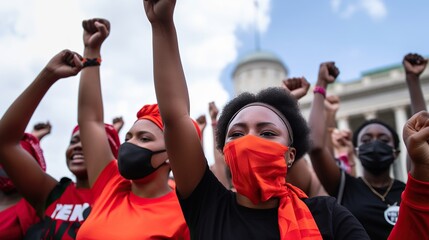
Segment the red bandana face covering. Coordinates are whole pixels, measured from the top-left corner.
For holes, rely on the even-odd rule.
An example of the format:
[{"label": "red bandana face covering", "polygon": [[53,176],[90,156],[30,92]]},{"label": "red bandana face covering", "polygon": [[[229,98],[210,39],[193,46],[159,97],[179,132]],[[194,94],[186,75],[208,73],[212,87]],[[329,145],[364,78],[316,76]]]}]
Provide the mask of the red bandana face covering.
[{"label": "red bandana face covering", "polygon": [[285,157],[288,147],[275,142],[251,135],[250,134],[225,144],[224,150],[225,160],[231,171],[233,184],[237,192],[247,197],[255,204],[274,198],[280,199],[278,212],[280,235],[282,239],[322,239],[320,233],[312,215],[308,208],[301,198],[307,198],[306,194],[299,189],[286,182],[287,167]]}]

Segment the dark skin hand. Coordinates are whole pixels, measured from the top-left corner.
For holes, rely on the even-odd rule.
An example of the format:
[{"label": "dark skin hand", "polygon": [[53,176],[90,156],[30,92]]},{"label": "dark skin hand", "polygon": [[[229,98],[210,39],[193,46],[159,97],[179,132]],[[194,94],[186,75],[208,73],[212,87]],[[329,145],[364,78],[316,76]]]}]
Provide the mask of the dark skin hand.
[{"label": "dark skin hand", "polygon": [[35,124],[33,128],[32,134],[40,141],[42,138],[51,133],[52,127],[49,121],[45,122],[47,123],[43,123],[43,122]]},{"label": "dark skin hand", "polygon": [[306,95],[310,87],[310,83],[307,81],[305,77],[296,77],[292,78],[289,78],[285,80],[282,81],[283,85],[282,85],[284,89],[288,91],[298,100]]},{"label": "dark skin hand", "polygon": [[412,74],[419,75],[423,72],[426,67],[428,60],[422,57],[421,55],[413,53],[409,53],[404,57],[403,62],[404,67],[407,74],[411,73]]},{"label": "dark skin hand", "polygon": [[116,131],[119,133],[122,128],[124,124],[124,121],[122,117],[115,117],[112,121],[112,123]]},{"label": "dark skin hand", "polygon": [[322,63],[319,72],[319,79],[323,79],[328,83],[333,83],[340,73],[339,69],[335,66],[335,62],[325,62],[327,63]]}]

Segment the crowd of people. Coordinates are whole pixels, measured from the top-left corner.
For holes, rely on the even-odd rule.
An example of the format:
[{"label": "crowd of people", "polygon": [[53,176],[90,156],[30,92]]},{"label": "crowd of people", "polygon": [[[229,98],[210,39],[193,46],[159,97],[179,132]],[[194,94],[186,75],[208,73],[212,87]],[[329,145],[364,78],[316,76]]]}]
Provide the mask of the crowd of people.
[{"label": "crowd of people", "polygon": [[[318,78],[314,87],[304,77],[284,79],[281,86],[263,89],[256,94],[245,92],[231,99],[220,112],[214,101],[208,104],[209,119],[212,127],[213,152],[204,152],[203,134],[208,122],[205,114],[195,119],[190,117],[190,102],[186,80],[181,61],[174,19],[175,0],[143,0],[144,9],[152,30],[154,84],[157,102],[142,104],[122,144],[118,135],[124,124],[122,117],[114,118],[111,124],[105,122],[100,73],[102,45],[110,33],[110,23],[107,19],[93,18],[82,21],[84,50],[82,55],[66,49],[53,56],[35,79],[15,100],[0,119],[0,239],[282,239],[428,239],[429,223],[429,115],[420,82],[420,76],[426,68],[427,60],[418,54],[406,54],[403,59],[405,78],[410,96],[412,114],[400,133],[380,119],[367,119],[356,130],[336,128],[336,114],[340,106],[340,97],[328,93],[328,86],[334,83],[340,72],[333,61],[320,63]],[[45,172],[46,166],[40,141],[51,132],[50,122],[36,124],[31,133],[24,132],[37,107],[53,84],[58,81],[79,74],[80,78],[78,93],[77,125],[72,131],[69,145],[66,150],[66,165],[76,180],[65,178],[57,180]],[[408,179],[405,183],[391,177],[390,169],[401,151],[407,151]],[[299,100],[311,90],[313,94],[310,116],[306,120],[301,113]],[[363,165],[362,174],[357,174],[356,165],[358,161]],[[212,154],[215,162],[210,166],[206,159]],[[405,143],[406,149],[399,149],[401,140]]]}]

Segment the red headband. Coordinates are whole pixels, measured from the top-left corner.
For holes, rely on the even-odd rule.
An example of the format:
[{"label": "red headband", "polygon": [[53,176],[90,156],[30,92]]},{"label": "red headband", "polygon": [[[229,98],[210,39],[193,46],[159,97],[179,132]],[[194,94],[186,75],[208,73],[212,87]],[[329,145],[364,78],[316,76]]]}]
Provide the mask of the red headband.
[{"label": "red headband", "polygon": [[[116,159],[118,155],[119,145],[120,147],[120,142],[119,138],[118,133],[114,127],[112,125],[108,124],[104,124],[105,126],[105,130],[107,134],[108,141],[112,152]],[[72,135],[78,131],[80,126],[76,125],[72,132]]]},{"label": "red headband", "polygon": [[[163,131],[164,127],[161,116],[159,111],[158,104],[147,104],[149,105],[144,105],[137,113],[137,120],[144,119],[146,119],[151,121],[155,124]],[[192,119],[194,125],[197,131],[199,137],[201,140],[202,134],[201,136],[201,131],[196,121]]]}]

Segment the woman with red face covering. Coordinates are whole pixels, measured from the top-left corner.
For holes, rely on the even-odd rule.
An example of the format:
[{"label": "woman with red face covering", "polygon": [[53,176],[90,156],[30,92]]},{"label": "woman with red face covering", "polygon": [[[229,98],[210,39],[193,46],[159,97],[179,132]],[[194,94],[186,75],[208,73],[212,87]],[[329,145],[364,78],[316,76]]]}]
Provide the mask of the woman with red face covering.
[{"label": "woman with red face covering", "polygon": [[249,93],[245,93],[235,98],[226,105],[218,121],[217,130],[217,138],[218,148],[223,150],[225,160],[231,171],[233,184],[237,192],[235,193],[227,189],[220,183],[209,169],[203,150],[189,115],[190,107],[188,92],[181,63],[173,17],[175,0],[145,0],[144,5],[147,17],[152,26],[155,89],[161,114],[164,122],[164,135],[170,162],[176,182],[176,189],[182,209],[193,239],[283,239],[369,239],[364,230],[357,220],[343,207],[337,204],[333,197],[317,197],[309,199],[301,190],[286,182],[287,172],[295,160],[303,156],[308,146],[308,128],[299,110],[296,99],[282,88],[269,88],[255,95]]},{"label": "woman with red face covering", "polygon": [[[186,224],[173,188],[168,185],[170,169],[163,136],[164,126],[156,104],[145,105],[138,111],[136,120],[126,135],[125,142],[120,146],[118,160],[109,149],[103,125],[103,109],[100,80],[100,66],[92,66],[82,70],[79,91],[78,114],[78,122],[81,129],[82,143],[85,149],[84,155],[87,164],[89,184],[92,188],[95,201],[88,218],[79,230],[77,239],[189,239],[189,231]],[[84,35],[84,58],[96,59],[101,57],[100,52],[101,45],[110,33],[110,23],[104,19],[91,19],[83,21]]]},{"label": "woman with red face covering", "polygon": [[[76,127],[73,131],[69,145],[66,151],[67,168],[76,176],[76,183],[67,178],[62,178],[59,182],[39,167],[35,157],[31,155],[20,145],[19,141],[24,134],[25,129],[35,110],[45,94],[54,83],[60,79],[76,75],[82,68],[81,60],[79,55],[69,50],[63,50],[52,58],[46,66],[36,78],[9,108],[0,121],[0,161],[5,171],[21,194],[33,207],[42,221],[30,227],[26,234],[26,239],[75,239],[77,231],[85,217],[85,211],[92,202],[92,196],[89,187],[82,147],[80,141],[79,129]],[[119,145],[119,139],[112,125],[105,125],[109,136],[109,141],[112,147],[112,151],[116,152]]]}]

